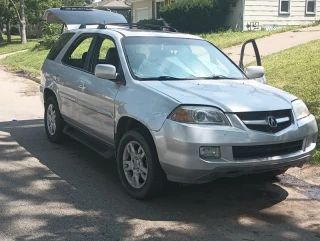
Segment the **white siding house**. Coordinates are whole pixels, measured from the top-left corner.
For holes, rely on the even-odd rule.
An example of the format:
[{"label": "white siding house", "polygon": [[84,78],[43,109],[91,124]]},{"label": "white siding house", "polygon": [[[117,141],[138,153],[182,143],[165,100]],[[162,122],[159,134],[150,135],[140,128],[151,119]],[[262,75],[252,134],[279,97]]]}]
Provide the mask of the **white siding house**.
[{"label": "white siding house", "polygon": [[[226,25],[231,27],[231,28],[245,31],[250,30],[257,30],[263,28],[270,29],[285,26],[294,26],[311,23],[320,20],[320,0],[240,0],[232,6],[232,12],[229,16]],[[132,11],[133,23],[143,19],[158,19],[162,17],[159,14],[159,10],[163,5],[184,0],[125,0],[132,4]]]},{"label": "white siding house", "polygon": [[312,23],[320,19],[320,0],[245,0],[244,10],[243,15],[243,30],[248,30],[252,29],[254,25],[258,28],[272,28],[280,26],[294,26]]}]

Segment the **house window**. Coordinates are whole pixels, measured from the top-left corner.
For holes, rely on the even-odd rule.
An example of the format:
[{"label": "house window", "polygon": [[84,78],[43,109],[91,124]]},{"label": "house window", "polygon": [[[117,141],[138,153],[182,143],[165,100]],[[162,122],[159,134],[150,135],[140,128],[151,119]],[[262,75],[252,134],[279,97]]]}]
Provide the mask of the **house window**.
[{"label": "house window", "polygon": [[162,8],[165,4],[165,1],[163,0],[158,0],[156,3],[156,18],[159,19],[161,18],[160,13],[161,6]]},{"label": "house window", "polygon": [[316,0],[306,0],[306,14],[315,14],[316,12]]},{"label": "house window", "polygon": [[290,0],[279,0],[279,13],[282,14],[290,14]]}]

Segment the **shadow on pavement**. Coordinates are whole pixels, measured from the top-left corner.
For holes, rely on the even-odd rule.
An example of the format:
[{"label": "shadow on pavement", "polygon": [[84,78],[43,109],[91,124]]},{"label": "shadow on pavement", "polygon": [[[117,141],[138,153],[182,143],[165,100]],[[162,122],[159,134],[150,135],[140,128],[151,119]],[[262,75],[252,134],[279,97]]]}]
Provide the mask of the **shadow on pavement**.
[{"label": "shadow on pavement", "polygon": [[[288,197],[288,192],[276,184],[263,182],[256,178],[250,177],[231,179],[221,179],[205,185],[186,186],[170,183],[169,189],[163,196],[147,201],[137,201],[124,194],[118,177],[114,160],[106,160],[84,146],[70,139],[60,145],[50,143],[46,137],[42,120],[26,120],[28,121],[4,122],[0,123],[0,166],[0,199],[2,204],[0,208],[0,229],[6,235],[17,232],[16,240],[302,240],[313,240],[320,239],[320,234],[297,226],[292,216],[295,211],[290,209],[280,212],[276,206]],[[311,223],[309,228],[320,230],[319,224]],[[274,206],[274,212],[265,210]],[[1,135],[2,131],[11,135]],[[291,200],[296,203],[302,200]]]}]

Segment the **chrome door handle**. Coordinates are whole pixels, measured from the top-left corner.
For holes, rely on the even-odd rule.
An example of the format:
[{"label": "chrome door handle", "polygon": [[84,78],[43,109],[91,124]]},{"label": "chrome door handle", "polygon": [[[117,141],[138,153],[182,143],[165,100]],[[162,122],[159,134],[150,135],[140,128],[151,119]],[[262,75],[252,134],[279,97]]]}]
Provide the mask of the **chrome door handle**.
[{"label": "chrome door handle", "polygon": [[78,87],[83,90],[86,90],[86,88],[84,84],[79,84]]}]

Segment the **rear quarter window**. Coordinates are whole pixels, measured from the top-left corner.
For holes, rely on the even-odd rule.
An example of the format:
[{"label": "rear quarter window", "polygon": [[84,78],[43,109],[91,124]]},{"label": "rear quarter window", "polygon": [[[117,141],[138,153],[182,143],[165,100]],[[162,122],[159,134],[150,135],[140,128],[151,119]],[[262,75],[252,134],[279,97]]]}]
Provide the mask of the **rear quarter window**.
[{"label": "rear quarter window", "polygon": [[74,35],[74,33],[64,33],[66,34],[62,34],[53,46],[49,53],[47,57],[47,59],[51,60],[55,60],[58,55],[60,52],[69,41]]}]

